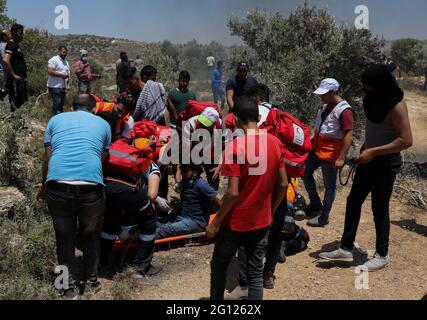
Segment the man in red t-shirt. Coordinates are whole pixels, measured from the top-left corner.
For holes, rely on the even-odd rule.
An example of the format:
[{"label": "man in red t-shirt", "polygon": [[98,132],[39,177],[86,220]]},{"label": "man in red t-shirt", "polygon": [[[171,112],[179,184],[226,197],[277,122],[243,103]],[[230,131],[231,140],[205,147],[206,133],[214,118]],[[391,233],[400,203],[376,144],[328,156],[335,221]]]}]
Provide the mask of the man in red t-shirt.
[{"label": "man in red t-shirt", "polygon": [[240,247],[244,248],[248,264],[247,270],[248,296],[249,300],[263,300],[263,260],[265,256],[268,237],[268,231],[272,221],[273,214],[285,196],[288,185],[288,181],[282,154],[281,142],[275,137],[258,128],[257,124],[259,115],[258,106],[254,98],[243,96],[237,99],[233,110],[237,126],[244,131],[244,135],[227,145],[224,155],[222,167],[222,175],[229,178],[228,187],[217,216],[207,228],[207,236],[212,238],[217,235],[211,266],[211,300],[223,300],[226,281],[227,268],[232,258]]}]

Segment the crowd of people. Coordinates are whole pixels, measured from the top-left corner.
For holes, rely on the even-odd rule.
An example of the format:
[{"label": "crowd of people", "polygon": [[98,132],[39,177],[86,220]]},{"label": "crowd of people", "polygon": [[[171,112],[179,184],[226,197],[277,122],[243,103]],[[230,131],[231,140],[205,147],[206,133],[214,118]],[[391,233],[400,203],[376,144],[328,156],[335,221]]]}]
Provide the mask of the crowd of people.
[{"label": "crowd of people", "polygon": [[[56,237],[58,263],[70,269],[69,286],[60,293],[68,297],[97,292],[101,287],[97,277],[108,274],[112,267],[111,255],[118,239],[123,243],[137,243],[136,255],[129,264],[134,278],[157,275],[163,269],[153,264],[156,239],[205,232],[206,237],[216,239],[211,264],[210,299],[224,300],[228,265],[237,253],[240,267],[239,286],[246,289],[249,300],[263,300],[263,290],[275,288],[275,271],[277,263],[286,259],[283,250],[284,242],[299,241],[297,247],[301,248],[308,243],[308,233],[294,222],[306,218],[310,227],[324,227],[328,225],[336,194],[337,172],[343,167],[353,139],[352,135],[355,119],[351,105],[340,96],[340,83],[334,78],[325,78],[313,93],[320,97],[318,114],[312,116],[316,123],[307,160],[295,167],[305,168],[303,179],[310,201],[302,216],[296,217],[288,194],[295,178],[287,168],[293,165],[283,139],[264,130],[267,122],[281,121],[280,117],[271,119],[271,114],[281,114],[270,100],[271,91],[251,74],[247,61],[238,63],[235,74],[224,84],[222,80],[222,61],[208,61],[212,74],[213,102],[198,102],[196,93],[190,89],[190,73],[184,70],[180,72],[177,87],[167,94],[164,86],[157,81],[157,69],[147,64],[140,70],[127,62],[127,57],[123,52],[117,67],[118,96],[110,102],[91,94],[90,84],[93,74],[87,60],[88,52],[82,51],[74,70],[79,79],[79,94],[73,98],[73,112],[63,112],[64,99],[71,68],[66,60],[67,48],[60,45],[57,55],[48,61],[48,87],[53,100],[53,116],[47,126],[44,139],[45,149],[39,198],[46,200],[52,219]],[[404,94],[386,65],[371,65],[360,75],[365,95],[363,102],[366,119],[366,131],[363,146],[355,162],[357,166],[353,185],[348,198],[341,246],[334,251],[320,253],[320,259],[353,262],[352,252],[360,218],[361,208],[370,192],[376,232],[376,255],[364,264],[365,271],[377,271],[389,265],[389,234],[390,228],[389,205],[395,179],[402,162],[400,152],[412,146],[412,136]],[[11,28],[11,39],[5,46],[4,67],[8,74],[7,87],[16,91],[12,101],[17,109],[27,98],[22,94],[27,76],[24,58],[18,44],[23,38],[23,27],[18,25]],[[173,209],[169,197],[168,172],[173,173],[174,189],[180,196],[180,205]],[[325,193],[323,200],[319,196],[313,173],[318,167],[322,170]],[[165,161],[176,140],[177,136],[179,143],[177,162]],[[294,144],[303,146],[305,137],[296,126],[292,127]],[[83,272],[79,272],[75,255],[76,245],[83,251]],[[219,179],[226,179],[224,196],[219,196]],[[227,132],[223,139],[213,139],[218,132]],[[219,149],[219,158],[212,155],[212,149]],[[192,156],[196,154],[205,160],[200,162]],[[225,102],[229,108],[226,116]]]}]

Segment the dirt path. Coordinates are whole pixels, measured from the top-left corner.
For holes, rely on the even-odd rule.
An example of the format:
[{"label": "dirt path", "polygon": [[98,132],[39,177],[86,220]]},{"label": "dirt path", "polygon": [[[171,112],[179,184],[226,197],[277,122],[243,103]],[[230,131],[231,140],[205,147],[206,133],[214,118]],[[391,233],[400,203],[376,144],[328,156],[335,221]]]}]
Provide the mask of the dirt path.
[{"label": "dirt path", "polygon": [[427,96],[423,96],[413,92],[407,92],[405,97],[408,105],[409,113],[413,134],[414,140],[414,146],[409,150],[416,155],[416,160],[421,163],[427,162],[427,141],[426,137],[427,125]]},{"label": "dirt path", "polygon": [[[314,229],[303,225],[310,234],[311,240],[308,250],[296,256],[289,257],[286,264],[278,265],[276,272],[277,280],[275,290],[265,290],[265,299],[283,300],[304,299],[420,299],[427,294],[427,212],[404,204],[399,199],[393,198],[391,205],[391,231],[390,244],[391,264],[389,268],[369,275],[369,289],[363,290],[356,289],[355,282],[358,276],[353,266],[344,265],[338,266],[328,263],[320,263],[317,258],[321,250],[334,248],[340,239],[343,228],[346,198],[349,192],[349,187],[340,189],[332,212],[330,225],[322,229]],[[156,299],[167,300],[200,299],[209,295],[210,277],[210,261],[214,245],[194,245],[156,253],[153,263],[163,266],[164,270],[159,276],[150,279],[138,280],[132,284],[133,298],[144,300]],[[427,161],[427,141],[425,137],[427,126],[427,97],[409,92],[407,97],[415,140],[412,152],[416,153],[419,161]],[[375,245],[375,233],[369,198],[364,208],[356,242],[372,256]],[[106,290],[98,298],[106,298],[106,292],[113,282],[103,281]],[[363,256],[357,255],[356,263],[363,263]]]}]

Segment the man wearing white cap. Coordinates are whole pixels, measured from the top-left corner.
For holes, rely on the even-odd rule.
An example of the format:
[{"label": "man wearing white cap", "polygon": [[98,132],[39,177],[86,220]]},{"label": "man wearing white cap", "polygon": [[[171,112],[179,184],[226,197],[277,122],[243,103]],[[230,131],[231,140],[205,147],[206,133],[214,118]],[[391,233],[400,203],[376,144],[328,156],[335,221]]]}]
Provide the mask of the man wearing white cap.
[{"label": "man wearing white cap", "polygon": [[[343,167],[346,155],[351,145],[352,141],[354,118],[353,112],[351,106],[344,100],[340,97],[338,93],[340,86],[337,80],[329,78],[323,80],[314,94],[319,95],[323,105],[317,114],[316,123],[316,128],[312,141],[313,149],[307,162],[304,179],[305,186],[310,198],[310,204],[307,209],[307,214],[313,218],[308,221],[308,225],[314,227],[322,227],[329,224],[329,215],[336,196],[336,183],[338,170]],[[317,191],[316,182],[313,176],[315,170],[321,166],[325,188],[325,195],[322,203]]]},{"label": "man wearing white cap", "polygon": [[[190,118],[185,124],[183,128],[183,139],[184,143],[190,144],[192,149],[197,142],[191,142],[191,136],[196,130],[200,129],[204,129],[209,131],[211,135],[212,139],[212,144],[214,143],[213,136],[214,134],[213,129],[225,129],[223,122],[219,113],[215,109],[211,107],[207,107],[200,115]],[[211,163],[204,163],[203,166],[207,176],[207,180],[214,188],[218,189],[219,181],[213,181],[214,172],[212,170],[216,168],[217,165],[214,164],[214,153],[212,148],[211,159],[212,159]]]}]

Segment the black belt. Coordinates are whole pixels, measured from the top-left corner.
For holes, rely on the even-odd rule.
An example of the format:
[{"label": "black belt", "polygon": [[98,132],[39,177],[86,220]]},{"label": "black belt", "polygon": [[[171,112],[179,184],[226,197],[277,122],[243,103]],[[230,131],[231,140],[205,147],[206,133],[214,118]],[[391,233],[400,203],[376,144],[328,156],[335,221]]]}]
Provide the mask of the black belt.
[{"label": "black belt", "polygon": [[54,190],[59,191],[70,193],[84,194],[102,190],[103,186],[99,184],[97,185],[73,185],[51,181],[47,183],[47,187]]}]

